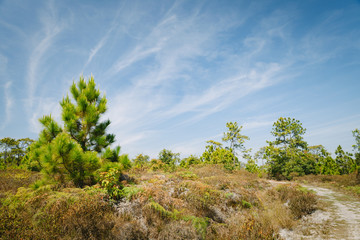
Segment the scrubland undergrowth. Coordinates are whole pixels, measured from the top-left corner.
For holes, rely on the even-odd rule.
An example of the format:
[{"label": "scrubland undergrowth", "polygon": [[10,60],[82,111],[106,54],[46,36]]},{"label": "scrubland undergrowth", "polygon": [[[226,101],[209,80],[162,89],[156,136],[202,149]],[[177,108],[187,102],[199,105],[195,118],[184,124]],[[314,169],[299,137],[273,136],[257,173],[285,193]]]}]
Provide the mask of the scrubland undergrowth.
[{"label": "scrubland undergrowth", "polygon": [[355,172],[350,174],[344,175],[305,175],[307,176],[298,177],[295,179],[297,182],[314,184],[320,186],[331,188],[333,188],[360,198],[360,185],[357,178],[356,174]]},{"label": "scrubland undergrowth", "polygon": [[20,170],[10,174],[6,171],[0,171],[1,190],[0,217],[0,239],[164,239],[280,239],[279,230],[283,228],[292,229],[301,216],[311,213],[317,208],[317,200],[314,194],[294,184],[282,185],[275,188],[265,180],[243,170],[228,171],[219,165],[203,165],[169,172],[145,168],[139,169],[132,169],[122,175],[122,187],[120,197],[115,199],[108,195],[108,190],[98,185],[83,188],[63,187],[52,185],[29,187],[40,176],[31,172]]}]

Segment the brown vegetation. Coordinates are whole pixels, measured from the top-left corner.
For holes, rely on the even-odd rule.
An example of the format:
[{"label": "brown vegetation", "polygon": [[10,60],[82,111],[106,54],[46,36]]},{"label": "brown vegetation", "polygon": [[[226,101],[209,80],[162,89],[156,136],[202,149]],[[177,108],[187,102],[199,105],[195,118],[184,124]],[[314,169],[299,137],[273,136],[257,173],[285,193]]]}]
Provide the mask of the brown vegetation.
[{"label": "brown vegetation", "polygon": [[295,180],[299,182],[305,183],[309,183],[321,186],[333,188],[355,196],[360,198],[360,185],[358,182],[357,177],[357,173],[353,173],[344,175],[308,175],[300,177],[297,177]]},{"label": "brown vegetation", "polygon": [[[256,175],[241,170],[227,171],[222,166],[206,165],[176,171],[171,173],[146,169],[130,170],[127,174],[132,179],[131,183],[124,181],[123,198],[115,202],[110,199],[99,186],[89,187],[83,189],[71,188],[57,188],[53,186],[44,186],[36,189],[20,187],[17,192],[7,193],[0,206],[0,239],[7,239],[19,238],[28,239],[279,239],[278,231],[282,228],[292,228],[300,216],[310,213],[316,208],[316,197],[295,185],[288,185],[275,188],[264,179],[259,179]],[[300,205],[295,203],[300,199]],[[31,182],[30,180],[24,186]]]}]

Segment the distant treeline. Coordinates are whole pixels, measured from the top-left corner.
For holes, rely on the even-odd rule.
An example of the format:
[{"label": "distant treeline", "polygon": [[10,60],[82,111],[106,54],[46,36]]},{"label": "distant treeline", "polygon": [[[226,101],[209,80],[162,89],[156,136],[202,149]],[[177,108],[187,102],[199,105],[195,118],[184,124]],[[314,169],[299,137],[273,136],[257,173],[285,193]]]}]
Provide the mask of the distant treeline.
[{"label": "distant treeline", "polygon": [[0,139],[0,150],[1,148],[0,155],[0,169],[6,167],[15,166],[19,167],[21,165],[30,145],[35,141],[33,140],[28,138],[16,139],[8,137],[4,137],[6,138]]},{"label": "distant treeline", "polygon": [[[172,171],[179,167],[187,168],[192,165],[201,164],[221,164],[227,169],[244,168],[250,172],[268,176],[279,179],[291,179],[296,176],[301,176],[311,174],[338,175],[356,172],[360,183],[359,169],[360,165],[360,132],[357,128],[352,132],[356,142],[353,146],[354,154],[346,152],[339,145],[335,152],[335,158],[321,145],[309,146],[303,137],[306,131],[299,120],[289,117],[285,118],[281,117],[274,123],[271,133],[274,139],[270,141],[256,153],[252,154],[250,149],[246,149],[244,143],[251,138],[241,134],[242,127],[236,122],[230,122],[226,123],[227,131],[223,133],[222,143],[209,140],[201,156],[192,155],[180,160],[180,153],[174,153],[170,150],[164,149],[160,152],[158,158],[150,160],[149,156],[141,154],[130,160],[127,154],[120,155],[120,146],[110,148],[111,144],[115,142],[115,135],[106,133],[106,129],[110,124],[110,120],[100,121],[101,117],[107,109],[107,98],[101,95],[92,76],[87,82],[81,75],[79,83],[74,82],[70,88],[71,98],[67,95],[61,102],[63,124],[58,124],[50,115],[44,116],[39,120],[43,127],[37,140],[4,138],[0,140],[0,168],[13,167],[26,168],[35,171],[41,171],[45,177],[46,181],[50,180],[65,184],[70,181],[77,186],[81,187],[99,182],[103,172],[119,172],[131,168],[137,168],[162,169],[166,171]],[[257,163],[265,160],[265,165]],[[247,163],[242,163],[241,159]]]}]

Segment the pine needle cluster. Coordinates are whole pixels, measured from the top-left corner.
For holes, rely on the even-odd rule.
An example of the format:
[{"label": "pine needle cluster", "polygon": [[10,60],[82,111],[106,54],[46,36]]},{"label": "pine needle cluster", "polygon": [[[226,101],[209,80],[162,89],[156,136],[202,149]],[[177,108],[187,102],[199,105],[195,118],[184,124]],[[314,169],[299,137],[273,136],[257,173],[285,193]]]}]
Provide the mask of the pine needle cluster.
[{"label": "pine needle cluster", "polygon": [[39,139],[32,145],[28,156],[30,168],[34,170],[41,170],[49,180],[55,180],[56,182],[65,183],[70,180],[77,186],[81,187],[94,182],[94,174],[96,170],[100,168],[100,155],[104,160],[116,161],[119,157],[120,146],[113,150],[108,147],[115,142],[115,135],[106,133],[106,130],[110,123],[110,120],[100,121],[101,117],[107,110],[106,105],[107,101],[105,95],[101,96],[92,75],[87,82],[82,75],[78,83],[74,82],[70,88],[71,98],[67,95],[60,103],[62,110],[62,116],[63,126],[57,123],[50,115],[44,116],[39,120],[43,128],[39,135]]}]

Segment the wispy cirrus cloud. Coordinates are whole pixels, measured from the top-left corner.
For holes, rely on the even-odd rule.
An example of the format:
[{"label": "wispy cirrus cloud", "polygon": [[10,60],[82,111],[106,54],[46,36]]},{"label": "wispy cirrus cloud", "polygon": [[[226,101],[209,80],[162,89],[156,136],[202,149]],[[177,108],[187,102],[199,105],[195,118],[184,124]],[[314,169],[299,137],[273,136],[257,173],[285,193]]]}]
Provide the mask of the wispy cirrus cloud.
[{"label": "wispy cirrus cloud", "polygon": [[38,93],[45,91],[50,91],[43,86],[48,82],[44,78],[50,66],[46,60],[49,56],[49,51],[54,50],[53,46],[56,39],[65,28],[67,23],[64,19],[59,16],[54,0],[46,3],[46,7],[40,11],[38,16],[40,21],[41,27],[39,31],[35,32],[31,39],[29,48],[33,49],[30,54],[27,66],[26,77],[28,88],[28,96],[25,102],[25,107],[27,110],[29,117],[29,130],[33,133],[38,133],[41,127],[38,120],[43,115],[52,113],[52,115],[56,120],[60,120],[60,113],[58,101],[55,101],[52,97]]},{"label": "wispy cirrus cloud", "polygon": [[0,20],[0,25],[1,25],[6,28],[17,34],[18,36],[24,39],[27,37],[24,31],[25,30],[23,30],[17,26],[13,24],[11,24],[7,22]]},{"label": "wispy cirrus cloud", "polygon": [[11,112],[13,105],[14,101],[12,95],[10,94],[10,90],[12,83],[12,82],[8,81],[10,82],[5,83],[4,87],[4,91],[5,109],[5,118],[0,126],[0,129],[4,129],[9,122],[11,121],[12,116]]},{"label": "wispy cirrus cloud", "polygon": [[37,88],[41,82],[41,73],[47,68],[42,65],[46,56],[47,52],[51,47],[57,35],[63,30],[65,26],[65,22],[60,20],[57,14],[55,6],[53,1],[49,1],[47,4],[47,9],[42,11],[40,15],[41,25],[42,23],[42,29],[36,34],[31,42],[33,44],[29,47],[33,49],[31,52],[28,62],[26,77],[28,86],[28,104],[31,109],[34,105],[34,97],[36,93]]},{"label": "wispy cirrus cloud", "polygon": [[173,14],[172,16],[166,17],[159,23],[153,29],[144,39],[129,52],[123,56],[120,57],[110,68],[107,72],[107,75],[111,77],[111,76],[115,75],[124,69],[141,60],[160,51],[164,46],[164,45],[169,38],[166,33],[166,29],[176,21],[176,18]]},{"label": "wispy cirrus cloud", "polygon": [[283,77],[279,75],[285,66],[275,63],[270,63],[268,64],[259,64],[259,67],[250,70],[246,73],[239,73],[239,75],[224,80],[214,84],[202,93],[198,94],[184,96],[181,102],[173,106],[170,110],[165,113],[165,116],[173,117],[190,112],[193,112],[193,117],[185,121],[187,123],[198,121],[207,116],[223,110],[233,104],[238,100],[252,93],[273,85],[283,80]]},{"label": "wispy cirrus cloud", "polygon": [[[210,115],[226,109],[240,99],[252,93],[276,84],[284,79],[282,71],[287,67],[287,63],[277,62],[268,62],[254,61],[255,56],[260,53],[272,36],[259,36],[252,34],[242,42],[248,48],[242,54],[235,53],[230,49],[220,49],[218,43],[226,32],[236,27],[241,28],[245,18],[232,18],[218,22],[213,19],[214,23],[211,28],[203,28],[209,19],[198,11],[194,11],[192,15],[182,19],[176,11],[175,7],[153,27],[151,32],[130,51],[127,57],[121,56],[115,64],[109,69],[108,74],[116,75],[126,68],[138,66],[138,62],[151,59],[148,69],[133,77],[132,85],[119,92],[115,99],[111,101],[108,115],[118,133],[132,132],[128,128],[151,128],[155,124],[190,113],[190,118],[179,124],[196,122]],[[214,64],[214,68],[204,67],[199,61],[205,64]],[[220,76],[225,80],[220,80]]]},{"label": "wispy cirrus cloud", "polygon": [[33,133],[37,134],[41,131],[42,127],[39,121],[39,118],[45,115],[51,115],[51,116],[56,122],[61,123],[61,111],[60,104],[52,98],[48,97],[47,98],[43,97],[41,98],[35,98],[34,101],[37,102],[37,107],[33,109],[33,110],[29,118],[30,130]]},{"label": "wispy cirrus cloud", "polygon": [[83,68],[84,70],[92,60],[97,54],[105,45],[109,38],[110,38],[114,31],[118,26],[118,17],[120,12],[118,11],[115,15],[114,19],[111,24],[109,28],[105,34],[91,50],[90,49],[89,55]]},{"label": "wispy cirrus cloud", "polygon": [[8,76],[7,78],[8,59],[7,57],[1,54],[0,55],[0,79],[1,77],[3,84],[2,88],[3,86],[4,105],[4,117],[0,126],[0,129],[4,129],[9,122],[11,121],[12,115],[12,109],[14,102],[11,92],[10,92],[12,84],[12,81],[7,80]]}]

